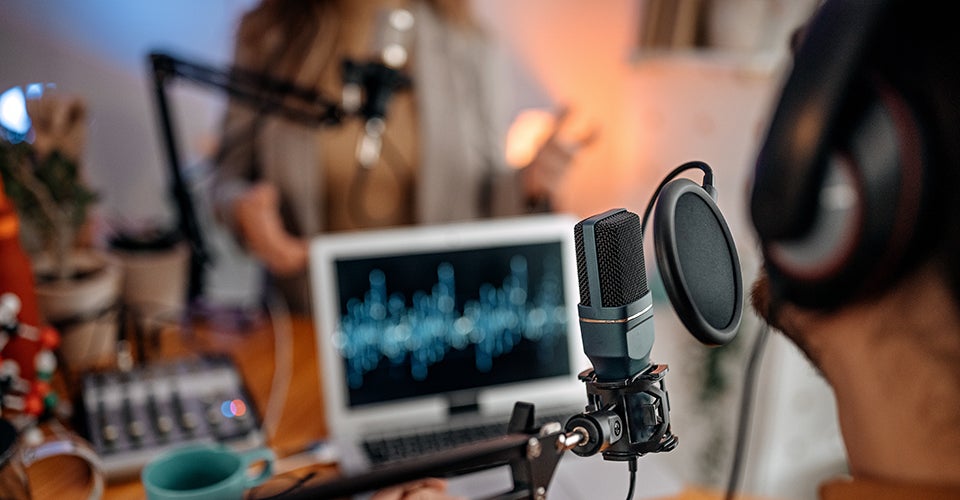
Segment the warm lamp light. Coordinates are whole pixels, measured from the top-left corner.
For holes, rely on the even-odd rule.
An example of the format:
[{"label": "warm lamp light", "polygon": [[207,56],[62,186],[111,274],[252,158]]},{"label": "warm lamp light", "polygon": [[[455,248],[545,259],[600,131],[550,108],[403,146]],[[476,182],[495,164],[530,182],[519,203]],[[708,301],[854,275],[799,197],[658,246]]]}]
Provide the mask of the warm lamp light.
[{"label": "warm lamp light", "polygon": [[549,111],[538,109],[529,109],[521,112],[510,126],[506,139],[506,162],[515,168],[520,168],[529,164],[542,147],[554,129],[557,117]]}]

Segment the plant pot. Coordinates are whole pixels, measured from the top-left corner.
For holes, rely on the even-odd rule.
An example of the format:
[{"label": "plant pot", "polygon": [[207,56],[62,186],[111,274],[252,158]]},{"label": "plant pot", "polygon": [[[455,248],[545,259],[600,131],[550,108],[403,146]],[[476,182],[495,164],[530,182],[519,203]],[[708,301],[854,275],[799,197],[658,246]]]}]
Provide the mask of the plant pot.
[{"label": "plant pot", "polygon": [[117,258],[121,264],[123,272],[121,299],[124,305],[131,311],[138,322],[148,322],[162,316],[175,314],[182,310],[185,304],[188,280],[190,251],[187,243],[179,243],[169,248],[155,249],[122,250],[114,249],[110,253]]},{"label": "plant pot", "polygon": [[57,328],[61,335],[60,349],[66,368],[73,373],[114,366],[116,361],[119,324],[118,320],[122,270],[118,260],[100,251],[92,249],[75,249],[68,258],[76,271],[71,279],[61,280],[51,280],[52,270],[52,260],[43,256],[34,259],[38,305],[44,321]]}]

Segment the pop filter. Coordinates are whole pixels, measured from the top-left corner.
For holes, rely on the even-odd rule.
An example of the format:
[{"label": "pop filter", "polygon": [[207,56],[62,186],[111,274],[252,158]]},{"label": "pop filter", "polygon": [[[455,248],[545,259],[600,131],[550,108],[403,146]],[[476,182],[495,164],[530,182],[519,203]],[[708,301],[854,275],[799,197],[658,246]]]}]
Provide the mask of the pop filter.
[{"label": "pop filter", "polygon": [[732,236],[726,222],[714,200],[703,187],[688,179],[678,178],[667,184],[659,195],[653,221],[655,252],[660,273],[667,294],[683,325],[700,341],[709,345],[725,345],[735,337],[742,317],[743,286],[739,259]]}]

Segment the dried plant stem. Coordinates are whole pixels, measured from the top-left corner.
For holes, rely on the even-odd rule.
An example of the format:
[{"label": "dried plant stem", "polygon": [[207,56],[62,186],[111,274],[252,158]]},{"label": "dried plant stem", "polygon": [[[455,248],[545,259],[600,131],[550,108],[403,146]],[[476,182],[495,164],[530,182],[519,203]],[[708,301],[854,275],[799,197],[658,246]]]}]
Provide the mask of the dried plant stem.
[{"label": "dried plant stem", "polygon": [[16,178],[37,200],[41,210],[49,220],[53,229],[56,234],[51,245],[56,248],[45,248],[53,256],[56,275],[57,280],[69,279],[73,273],[68,257],[69,249],[73,239],[73,233],[70,214],[65,210],[60,210],[48,188],[34,177],[30,171],[29,161],[24,161],[15,161],[12,173]]}]

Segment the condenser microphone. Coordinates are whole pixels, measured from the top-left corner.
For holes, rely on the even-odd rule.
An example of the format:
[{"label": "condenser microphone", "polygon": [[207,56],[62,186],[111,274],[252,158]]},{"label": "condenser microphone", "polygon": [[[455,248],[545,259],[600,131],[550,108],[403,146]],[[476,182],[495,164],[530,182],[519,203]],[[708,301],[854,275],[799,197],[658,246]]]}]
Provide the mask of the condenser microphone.
[{"label": "condenser microphone", "polygon": [[371,57],[366,60],[345,59],[342,66],[342,105],[346,113],[361,113],[364,118],[368,119],[385,116],[390,96],[395,89],[409,85],[409,79],[402,72],[409,60],[413,34],[414,20],[413,14],[407,9],[398,8],[378,12],[370,46]]},{"label": "condenser microphone", "polygon": [[642,226],[638,215],[622,209],[614,209],[581,221],[574,228],[581,303],[578,307],[583,348],[593,367],[581,372],[578,378],[585,383],[588,402],[583,413],[571,417],[564,426],[569,431],[585,437],[572,451],[582,457],[600,453],[608,460],[635,462],[636,458],[650,452],[669,451],[677,445],[677,439],[670,431],[669,404],[663,378],[667,371],[666,365],[654,365],[649,361],[654,339],[651,293],[647,285],[643,254]]},{"label": "condenser microphone", "polygon": [[[674,450],[678,441],[670,426],[668,397],[664,381],[668,366],[650,362],[654,339],[652,295],[648,286],[643,251],[643,233],[655,203],[654,237],[658,268],[667,295],[686,328],[701,342],[715,346],[727,344],[737,335],[742,313],[743,290],[738,255],[729,229],[717,206],[710,168],[704,162],[689,162],[672,171],[655,191],[643,219],[624,209],[615,209],[582,220],[574,228],[581,303],[578,308],[583,349],[593,366],[578,375],[587,390],[585,411],[568,419],[564,430],[583,436],[582,442],[571,450],[582,457],[600,453],[607,460],[629,461],[633,468],[636,458],[647,453]],[[703,186],[676,176],[694,167],[705,171]]]},{"label": "condenser microphone", "polygon": [[343,88],[342,93],[342,105],[348,114],[358,113],[364,120],[363,132],[357,144],[356,155],[358,163],[365,168],[370,168],[379,160],[388,105],[394,93],[411,85],[411,79],[402,71],[408,62],[414,23],[413,14],[408,10],[399,8],[380,12],[377,16],[372,45],[373,59],[365,61],[344,60],[342,67]]},{"label": "condenser microphone", "polygon": [[380,158],[380,152],[383,146],[383,134],[386,129],[387,106],[396,91],[410,87],[410,79],[403,70],[409,60],[414,21],[412,13],[406,9],[392,9],[378,12],[372,45],[373,57],[367,61],[344,60],[341,68],[343,80],[342,102],[344,111],[349,114],[359,114],[364,121],[363,130],[357,142],[356,155],[357,163],[364,168],[371,168]]},{"label": "condenser microphone", "polygon": [[580,297],[578,309],[583,347],[599,380],[607,381],[629,378],[650,367],[649,355],[653,344],[652,297],[647,284],[643,252],[643,238],[639,216],[624,209],[614,209],[581,221],[574,227]]}]

